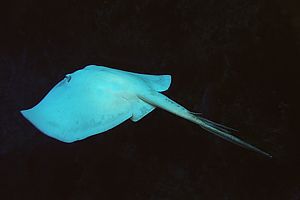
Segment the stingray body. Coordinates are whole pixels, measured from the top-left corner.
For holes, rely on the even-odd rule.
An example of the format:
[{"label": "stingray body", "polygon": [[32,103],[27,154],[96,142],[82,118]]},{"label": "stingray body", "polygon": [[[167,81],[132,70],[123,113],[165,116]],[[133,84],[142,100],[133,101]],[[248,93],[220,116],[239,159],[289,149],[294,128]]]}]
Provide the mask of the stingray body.
[{"label": "stingray body", "polygon": [[206,119],[193,113],[164,95],[160,93],[168,89],[171,83],[171,75],[148,75],[129,72],[110,68],[102,66],[90,65],[82,69],[78,70],[71,74],[66,75],[64,79],[57,84],[37,105],[30,109],[21,111],[24,117],[28,120],[43,133],[58,140],[68,143],[84,139],[90,136],[104,132],[120,124],[126,120],[130,119],[135,122],[141,119],[157,107],[161,108],[174,114],[197,124],[209,132],[248,149],[270,156],[269,154],[245,142],[231,134],[234,130]]}]

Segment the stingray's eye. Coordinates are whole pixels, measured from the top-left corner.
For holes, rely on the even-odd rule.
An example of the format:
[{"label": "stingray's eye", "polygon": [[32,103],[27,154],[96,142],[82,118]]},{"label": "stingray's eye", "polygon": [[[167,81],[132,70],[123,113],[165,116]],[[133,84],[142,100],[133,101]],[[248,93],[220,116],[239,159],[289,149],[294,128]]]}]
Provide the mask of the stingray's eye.
[{"label": "stingray's eye", "polygon": [[71,75],[67,74],[66,76],[65,74],[65,78],[67,82],[70,82],[71,80]]}]

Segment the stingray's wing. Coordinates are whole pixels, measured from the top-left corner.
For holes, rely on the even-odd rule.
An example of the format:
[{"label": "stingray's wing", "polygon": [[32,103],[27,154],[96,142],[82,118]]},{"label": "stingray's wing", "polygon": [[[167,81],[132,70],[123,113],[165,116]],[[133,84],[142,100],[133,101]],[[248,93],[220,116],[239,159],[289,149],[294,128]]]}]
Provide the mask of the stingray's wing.
[{"label": "stingray's wing", "polygon": [[103,66],[91,65],[89,65],[84,68],[85,69],[90,70],[94,70],[95,72],[104,70],[114,72],[132,75],[144,80],[153,90],[160,92],[166,91],[170,86],[171,82],[171,75],[154,75],[144,74],[129,72],[121,70],[111,68]]},{"label": "stingray's wing", "polygon": [[22,113],[31,123],[48,136],[52,137],[64,142],[73,142],[108,130],[116,126],[132,116],[132,102],[128,100],[119,94],[104,90],[96,90],[96,85],[91,85],[90,89],[83,88],[76,84],[76,78],[73,78],[69,85],[61,83],[60,82],[58,87],[54,87],[40,103],[31,109],[22,111]]}]

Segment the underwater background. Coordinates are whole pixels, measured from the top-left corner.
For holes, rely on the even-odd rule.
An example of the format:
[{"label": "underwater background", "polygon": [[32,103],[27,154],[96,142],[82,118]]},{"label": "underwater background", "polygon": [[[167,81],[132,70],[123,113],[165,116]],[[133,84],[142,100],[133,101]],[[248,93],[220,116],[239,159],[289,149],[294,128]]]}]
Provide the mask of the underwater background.
[{"label": "underwater background", "polygon": [[[225,0],[221,1],[207,0],[166,0],[154,1],[96,0],[92,1],[62,0],[57,2],[30,0],[12,1],[1,6],[0,61],[1,128],[0,133],[0,199],[149,199],[153,200],[168,199],[283,199],[300,200],[300,163],[299,130],[295,127],[299,117],[294,114],[298,85],[295,81],[299,79],[295,69],[299,68],[300,23],[299,0]],[[20,115],[19,110],[30,108],[40,101],[49,90],[68,73],[75,71],[89,64],[102,65],[145,74],[172,74],[172,85],[165,94],[187,108],[215,121],[240,130],[239,137],[273,155],[272,159],[241,148],[210,134],[196,125],[160,109],[155,110],[137,123],[128,121],[109,131],[72,144],[65,144],[42,134]]]}]

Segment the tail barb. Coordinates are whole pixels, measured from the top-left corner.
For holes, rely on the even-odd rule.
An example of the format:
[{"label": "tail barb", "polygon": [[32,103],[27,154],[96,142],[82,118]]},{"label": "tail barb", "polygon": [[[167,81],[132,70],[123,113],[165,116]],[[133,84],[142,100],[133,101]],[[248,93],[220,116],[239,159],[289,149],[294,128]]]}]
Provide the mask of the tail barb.
[{"label": "tail barb", "polygon": [[214,122],[204,118],[200,116],[193,115],[197,122],[201,127],[209,132],[226,140],[247,149],[260,153],[266,156],[271,158],[272,156],[268,153],[244,141],[233,135],[232,134],[233,132],[237,132],[237,130],[230,128],[220,124]]}]

